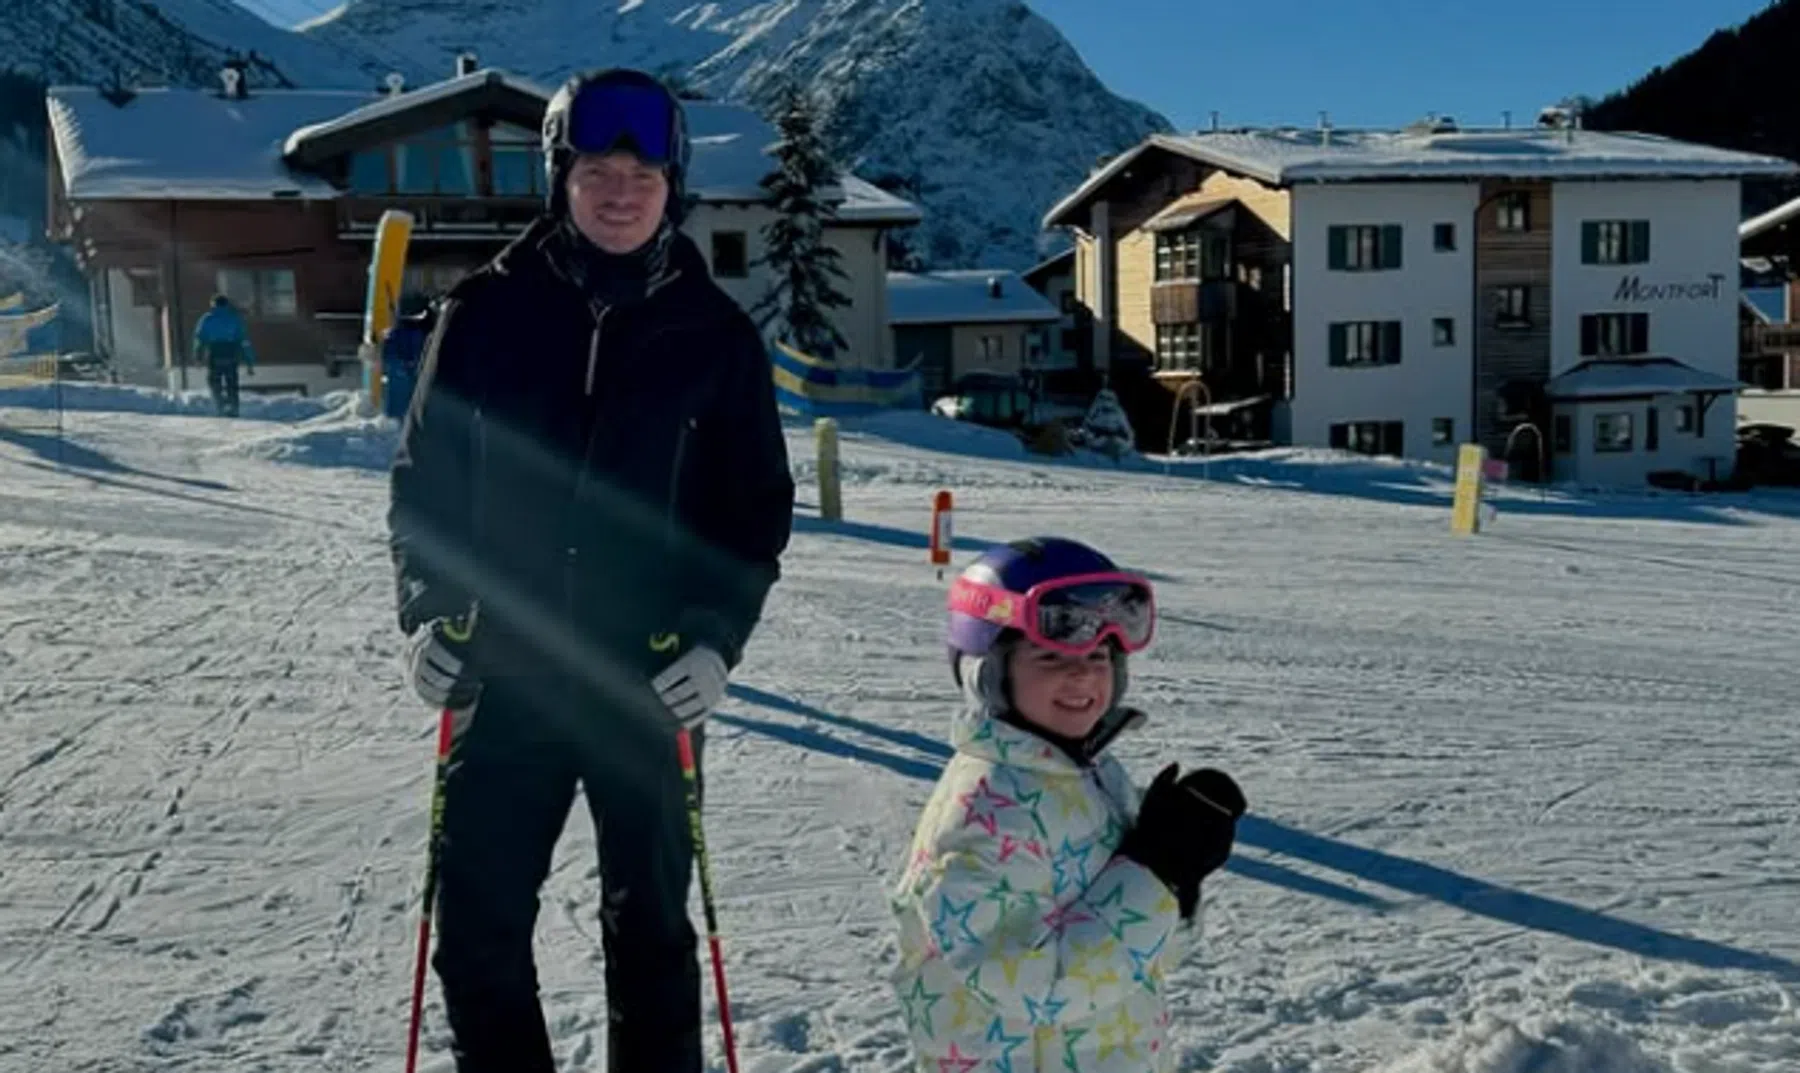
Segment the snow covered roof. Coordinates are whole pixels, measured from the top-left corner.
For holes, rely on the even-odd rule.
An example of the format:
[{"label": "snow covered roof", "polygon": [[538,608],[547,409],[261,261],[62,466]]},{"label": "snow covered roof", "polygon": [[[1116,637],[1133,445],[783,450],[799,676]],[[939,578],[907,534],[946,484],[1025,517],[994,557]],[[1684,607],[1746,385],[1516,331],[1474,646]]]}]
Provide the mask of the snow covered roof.
[{"label": "snow covered roof", "polygon": [[1236,198],[1211,194],[1190,194],[1176,200],[1141,225],[1143,230],[1155,232],[1177,230],[1206,219],[1236,204]]},{"label": "snow covered roof", "polygon": [[1736,380],[1701,371],[1674,359],[1665,357],[1596,359],[1583,362],[1548,381],[1546,391],[1550,398],[1560,401],[1588,401],[1602,399],[1641,398],[1688,392],[1706,394],[1734,393],[1744,386]]},{"label": "snow covered roof", "polygon": [[1096,171],[1045,215],[1045,224],[1051,228],[1149,149],[1161,150],[1277,186],[1316,182],[1507,179],[1571,179],[1730,178],[1795,175],[1800,167],[1789,161],[1645,134],[1534,128],[1377,131],[1291,128],[1210,132],[1187,135],[1155,134]]},{"label": "snow covered roof", "polygon": [[978,323],[1045,323],[1061,320],[1061,313],[1041,294],[1027,285],[1015,272],[983,269],[922,273],[888,272],[887,291],[890,324],[899,325]]},{"label": "snow covered roof", "polygon": [[[506,71],[485,69],[396,94],[349,90],[254,90],[242,99],[229,99],[213,89],[143,89],[124,106],[114,106],[92,87],[58,87],[47,92],[48,106],[66,191],[71,198],[238,199],[276,197],[331,199],[339,194],[328,181],[308,173],[304,166],[346,149],[361,136],[377,133],[417,109],[443,113],[485,99],[519,110],[521,121],[536,126],[552,91]],[[685,101],[692,145],[689,191],[706,201],[763,201],[767,196],[759,181],[774,167],[770,152],[779,139],[775,129],[751,108],[733,103]],[[903,225],[920,222],[919,208],[852,175],[844,175],[840,187],[822,191],[827,200],[838,203],[837,218],[846,223]]]},{"label": "snow covered roof", "polygon": [[1048,279],[1066,271],[1072,271],[1076,254],[1075,247],[1069,246],[1060,252],[1047,257],[1024,271],[1020,276],[1035,287],[1044,284]]},{"label": "snow covered roof", "polygon": [[534,82],[498,69],[482,69],[434,83],[392,94],[366,94],[361,105],[317,123],[291,130],[284,143],[284,154],[291,159],[311,162],[321,148],[326,155],[338,152],[345,139],[425,109],[455,107],[467,97],[512,95],[525,105],[525,118],[534,128],[551,93]]},{"label": "snow covered roof", "polygon": [[337,116],[374,96],[370,92],[341,90],[254,90],[243,99],[230,99],[213,90],[162,88],[141,89],[124,105],[114,105],[95,88],[66,86],[47,89],[46,103],[65,194],[74,199],[257,199],[277,197],[327,199],[337,196],[330,182],[290,169],[282,160],[286,138],[294,129]]},{"label": "snow covered roof", "polygon": [[876,223],[902,226],[919,223],[923,218],[921,211],[914,204],[854,175],[847,173],[840,177],[844,200],[837,205],[834,216],[841,221],[853,223]]}]

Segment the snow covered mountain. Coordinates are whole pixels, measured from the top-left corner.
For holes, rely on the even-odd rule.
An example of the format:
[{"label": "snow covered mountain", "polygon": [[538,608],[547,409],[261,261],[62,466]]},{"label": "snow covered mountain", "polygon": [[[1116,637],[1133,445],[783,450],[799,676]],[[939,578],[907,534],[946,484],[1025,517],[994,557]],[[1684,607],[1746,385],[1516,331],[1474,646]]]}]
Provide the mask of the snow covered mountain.
[{"label": "snow covered mountain", "polygon": [[768,102],[782,78],[795,78],[812,90],[846,165],[921,202],[928,216],[912,246],[933,267],[1020,267],[1037,258],[1038,221],[1045,210],[1085,176],[1098,157],[1114,153],[1171,124],[1153,111],[1109,93],[1055,28],[1017,0],[720,0],[703,5],[677,0],[354,0],[306,28],[305,37],[363,56],[378,50],[404,54],[431,73],[452,70],[454,54],[471,49],[483,60],[553,84],[578,69],[622,63],[666,72],[711,97]]},{"label": "snow covered mountain", "polygon": [[845,165],[921,203],[928,217],[909,244],[932,267],[1022,267],[1040,255],[1038,222],[1047,207],[1083,178],[1098,157],[1114,153],[1169,125],[1163,116],[1109,93],[1055,28],[1016,0],[727,0],[699,5],[681,0],[354,0],[295,32],[272,25],[232,0],[0,0],[0,66],[34,73],[50,82],[211,84],[223,59],[251,54],[252,85],[371,86],[396,69],[416,83],[446,76],[458,52],[473,49],[482,60],[553,84],[577,69],[623,63],[663,72],[712,97],[766,104],[785,77],[797,78],[813,92]]},{"label": "snow covered mountain", "polygon": [[363,68],[380,62],[387,50],[364,43],[346,55],[344,42],[326,43],[271,25],[230,0],[155,0],[151,3],[84,0],[0,0],[0,68],[28,72],[50,83],[103,83],[112,79],[143,84],[212,84],[221,61],[233,55],[257,54],[248,72],[253,85],[356,86],[372,84]]}]

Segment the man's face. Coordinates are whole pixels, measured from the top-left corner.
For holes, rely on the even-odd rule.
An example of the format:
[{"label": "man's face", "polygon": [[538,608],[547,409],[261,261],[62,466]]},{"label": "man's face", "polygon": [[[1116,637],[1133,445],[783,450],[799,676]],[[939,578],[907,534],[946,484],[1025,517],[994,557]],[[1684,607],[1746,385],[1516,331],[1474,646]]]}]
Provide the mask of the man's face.
[{"label": "man's face", "polygon": [[583,154],[576,159],[568,175],[566,190],[570,212],[577,229],[590,241],[609,254],[628,254],[644,246],[655,234],[663,218],[670,190],[665,171],[626,151],[614,151],[601,155]]}]

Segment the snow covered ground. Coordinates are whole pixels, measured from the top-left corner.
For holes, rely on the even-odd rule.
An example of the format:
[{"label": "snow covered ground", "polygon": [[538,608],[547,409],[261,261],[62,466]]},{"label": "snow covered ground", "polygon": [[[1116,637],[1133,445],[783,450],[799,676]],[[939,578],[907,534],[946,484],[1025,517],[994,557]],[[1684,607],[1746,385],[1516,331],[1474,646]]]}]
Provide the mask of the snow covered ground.
[{"label": "snow covered ground", "polygon": [[[993,434],[907,417],[845,432],[846,523],[819,522],[808,429],[791,433],[804,508],[781,582],[711,742],[708,828],[745,1070],[754,1073],[895,1071],[905,1064],[901,1018],[883,978],[895,957],[882,897],[938,763],[952,694],[939,636],[944,585],[924,561],[930,494],[955,490],[960,563],[987,541],[1053,529],[1093,540],[1157,577],[1165,613],[1158,645],[1136,665],[1135,697],[1155,721],[1117,747],[1142,776],[1166,757],[1231,769],[1253,802],[1232,866],[1207,886],[1203,945],[1176,976],[1183,1069],[1254,1073],[1792,1073],[1800,1064],[1800,719],[1792,668],[1800,498],[1503,494],[1492,530],[1469,541],[1448,534],[1445,472],[1302,451],[1123,468],[1030,461]],[[382,525],[389,429],[313,406],[280,419],[225,421],[182,412],[108,412],[102,399],[67,416],[68,438],[0,426],[0,1071],[399,1069],[425,836],[434,717],[402,689]],[[566,1069],[604,1069],[604,1016],[590,823],[576,808],[544,899],[539,938],[543,994]],[[429,1069],[449,1069],[436,993],[428,1010]]]}]

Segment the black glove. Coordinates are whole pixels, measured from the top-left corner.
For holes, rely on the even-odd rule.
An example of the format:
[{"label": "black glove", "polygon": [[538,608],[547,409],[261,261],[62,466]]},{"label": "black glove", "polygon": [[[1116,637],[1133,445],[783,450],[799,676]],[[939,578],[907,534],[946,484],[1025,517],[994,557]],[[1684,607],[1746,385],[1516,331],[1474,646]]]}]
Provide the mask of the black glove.
[{"label": "black glove", "polygon": [[471,612],[458,619],[436,618],[418,628],[409,640],[406,656],[409,675],[415,690],[424,701],[434,707],[461,711],[472,707],[479,697],[480,683],[470,658],[475,614]]},{"label": "black glove", "polygon": [[1200,881],[1226,863],[1235,837],[1236,822],[1247,806],[1242,792],[1228,775],[1213,769],[1201,769],[1178,779],[1179,765],[1171,763],[1159,773],[1146,792],[1135,824],[1122,841],[1118,852],[1148,868],[1175,893],[1182,918],[1191,918],[1198,904]]}]

